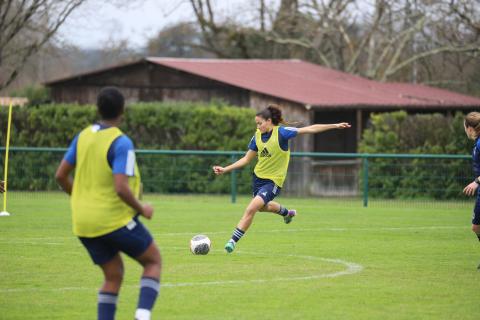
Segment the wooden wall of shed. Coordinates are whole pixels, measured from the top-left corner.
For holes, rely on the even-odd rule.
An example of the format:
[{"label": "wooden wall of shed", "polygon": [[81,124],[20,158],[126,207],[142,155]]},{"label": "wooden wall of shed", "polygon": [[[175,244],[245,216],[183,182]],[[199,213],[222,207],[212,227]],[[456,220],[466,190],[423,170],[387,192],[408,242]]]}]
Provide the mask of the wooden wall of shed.
[{"label": "wooden wall of shed", "polygon": [[213,100],[222,101],[231,105],[248,107],[249,103],[249,91],[224,84],[220,82],[208,79],[177,70],[146,63],[139,63],[77,78],[52,85],[52,97],[55,102],[80,103],[80,104],[95,103],[98,92],[103,86],[115,86],[122,90],[128,102],[175,101],[198,101],[209,102]]},{"label": "wooden wall of shed", "polygon": [[[70,85],[66,85],[64,86],[56,86],[52,87],[51,94],[52,98],[55,103],[66,103],[89,104],[96,104],[96,98],[100,90],[104,86]],[[117,86],[121,91],[124,95],[127,103],[141,101],[143,100],[139,98],[143,91],[137,88],[125,87]]]}]

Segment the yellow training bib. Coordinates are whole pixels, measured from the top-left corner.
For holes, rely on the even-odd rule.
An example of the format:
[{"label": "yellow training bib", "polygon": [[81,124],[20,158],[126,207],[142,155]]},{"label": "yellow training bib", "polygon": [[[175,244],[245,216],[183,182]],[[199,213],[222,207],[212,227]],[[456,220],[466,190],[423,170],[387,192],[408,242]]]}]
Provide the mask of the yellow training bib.
[{"label": "yellow training bib", "polygon": [[264,179],[271,179],[277,186],[282,187],[287,173],[290,156],[290,150],[285,151],[281,149],[279,142],[279,126],[274,126],[272,133],[267,142],[262,142],[260,130],[256,130],[255,139],[258,150],[258,161],[255,167],[254,172],[257,177]]},{"label": "yellow training bib", "polygon": [[[95,125],[86,128],[79,135],[77,145],[75,173],[71,198],[71,202],[73,229],[75,235],[83,237],[97,237],[111,232],[126,225],[136,213],[133,209],[120,199],[115,190],[113,173],[107,159],[107,153],[114,140],[123,134],[120,129],[113,127],[101,130]],[[138,168],[135,162],[134,176],[129,177],[129,185],[137,198],[140,190],[140,176]]]}]

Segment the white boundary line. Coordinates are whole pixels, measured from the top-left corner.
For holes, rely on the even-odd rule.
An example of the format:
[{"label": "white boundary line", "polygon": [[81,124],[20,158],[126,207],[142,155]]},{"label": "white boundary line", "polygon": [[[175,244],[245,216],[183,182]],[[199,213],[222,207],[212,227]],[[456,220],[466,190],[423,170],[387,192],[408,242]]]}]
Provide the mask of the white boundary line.
[{"label": "white boundary line", "polygon": [[[346,267],[343,271],[339,271],[328,273],[322,273],[303,276],[281,277],[269,279],[232,280],[216,281],[183,282],[173,283],[161,283],[162,288],[188,287],[203,286],[217,286],[237,284],[260,284],[274,282],[296,281],[311,280],[325,278],[334,278],[346,275],[350,275],[358,273],[363,270],[363,266],[359,264],[339,259],[334,259],[311,256],[299,255],[266,254],[249,252],[237,251],[235,255],[241,254],[278,257],[286,257],[314,261],[319,261],[334,264],[338,264]],[[65,287],[61,288],[52,288],[48,289],[36,288],[0,288],[0,293],[28,292],[51,291],[71,291],[96,290],[99,288],[83,287]],[[138,288],[138,285],[124,285],[124,287]]]},{"label": "white boundary line", "polygon": [[[284,233],[326,231],[338,232],[357,231],[405,231],[428,230],[440,230],[463,229],[470,229],[469,225],[464,226],[420,226],[400,227],[354,228],[332,227],[311,228],[299,229],[290,228],[267,230],[255,230],[255,233]],[[64,243],[35,243],[35,241],[54,240],[63,240],[75,239],[74,235],[70,236],[60,237],[40,237],[24,238],[0,237],[0,244],[7,243],[43,244],[60,245]],[[165,236],[192,236],[199,233],[210,235],[231,234],[231,231],[215,231],[189,232],[167,233],[162,233],[161,231],[149,229],[151,232],[160,237]]]},{"label": "white boundary line", "polygon": [[[356,231],[405,231],[428,230],[433,230],[456,229],[469,229],[471,226],[413,226],[411,227],[389,227],[367,228],[350,228],[334,227],[312,228],[297,229],[291,228],[280,229],[266,230],[255,230],[254,233],[273,233],[304,232],[327,231],[337,232]],[[160,236],[185,236],[197,234],[195,232],[173,233],[166,233],[154,232]],[[204,231],[200,232],[207,235],[226,234],[231,234],[231,231],[218,231],[212,232]]]}]

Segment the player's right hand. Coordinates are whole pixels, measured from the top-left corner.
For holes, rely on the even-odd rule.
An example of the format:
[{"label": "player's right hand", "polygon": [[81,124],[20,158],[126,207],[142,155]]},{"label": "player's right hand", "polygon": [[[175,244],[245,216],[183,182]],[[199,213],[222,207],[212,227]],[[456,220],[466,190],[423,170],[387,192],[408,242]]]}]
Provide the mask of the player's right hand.
[{"label": "player's right hand", "polygon": [[216,175],[220,175],[224,173],[225,172],[225,168],[224,168],[220,166],[213,166],[213,170]]},{"label": "player's right hand", "polygon": [[464,188],[463,193],[468,196],[472,196],[474,195],[477,188],[478,188],[478,184],[476,182],[472,182]]},{"label": "player's right hand", "polygon": [[143,206],[142,213],[141,213],[143,217],[150,220],[152,218],[154,210],[152,206],[149,204],[144,204],[143,203],[142,208]]}]

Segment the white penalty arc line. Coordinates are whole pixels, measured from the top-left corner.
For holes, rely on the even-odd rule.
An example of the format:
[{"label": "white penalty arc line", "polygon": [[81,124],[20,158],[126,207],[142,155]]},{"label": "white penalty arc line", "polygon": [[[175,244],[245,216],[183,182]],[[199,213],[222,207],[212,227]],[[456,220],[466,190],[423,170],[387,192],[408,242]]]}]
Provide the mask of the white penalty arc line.
[{"label": "white penalty arc line", "polygon": [[[363,270],[363,266],[359,264],[339,259],[335,259],[301,255],[291,255],[271,254],[268,256],[279,257],[285,257],[324,262],[343,265],[346,269],[339,271],[328,273],[315,274],[303,276],[281,277],[269,279],[232,280],[212,281],[189,282],[169,283],[162,283],[161,288],[191,287],[200,286],[217,286],[237,284],[260,284],[274,282],[296,281],[311,280],[325,278],[334,278],[346,275],[352,275],[360,272]],[[52,288],[48,289],[36,288],[0,288],[0,293],[30,292],[47,291],[80,291],[97,290],[97,288],[85,287],[65,287],[61,288]],[[258,253],[252,253],[239,251],[235,254],[266,255]],[[124,285],[124,287],[138,288],[138,285]]]},{"label": "white penalty arc line", "polygon": [[[239,284],[260,283],[277,282],[292,281],[311,280],[325,278],[334,278],[346,275],[350,275],[361,272],[363,270],[363,266],[359,264],[339,259],[333,259],[310,256],[294,255],[272,255],[272,256],[296,258],[308,260],[313,260],[343,265],[347,268],[344,270],[331,273],[327,273],[303,276],[283,277],[268,279],[233,280],[198,282],[191,282],[171,284],[162,284],[162,286],[171,287],[200,286],[221,285]],[[237,253],[260,255],[262,254],[242,252],[237,252]]]}]

